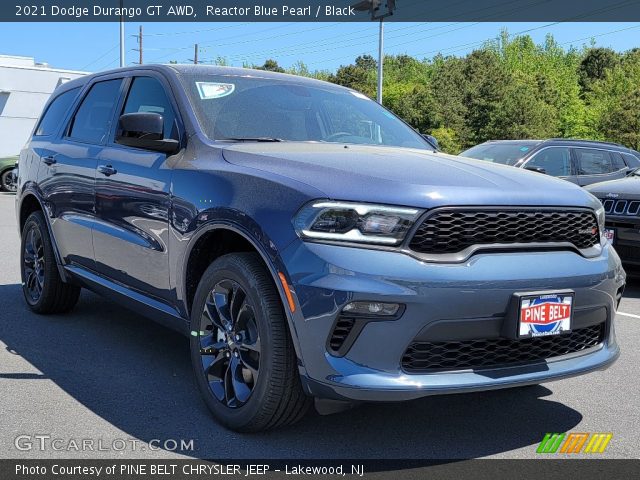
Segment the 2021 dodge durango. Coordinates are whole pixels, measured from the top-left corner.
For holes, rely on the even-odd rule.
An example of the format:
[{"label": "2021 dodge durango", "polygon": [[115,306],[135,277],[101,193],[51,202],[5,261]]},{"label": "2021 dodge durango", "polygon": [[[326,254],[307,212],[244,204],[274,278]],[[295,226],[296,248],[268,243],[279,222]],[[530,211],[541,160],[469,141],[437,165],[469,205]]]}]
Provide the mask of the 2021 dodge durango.
[{"label": "2021 dodge durango", "polygon": [[475,391],[534,384],[604,369],[620,355],[612,324],[626,278],[617,255],[603,236],[604,211],[596,198],[574,185],[536,173],[443,154],[395,115],[356,91],[310,79],[243,69],[172,65],[135,67],[91,75],[67,83],[56,89],[20,158],[16,207],[22,239],[21,258],[24,297],[31,310],[45,315],[72,309],[83,286],[189,335],[193,368],[202,397],[217,420],[233,430],[256,431],[291,423],[302,417],[314,397],[319,411],[362,401],[400,401],[436,394]]}]

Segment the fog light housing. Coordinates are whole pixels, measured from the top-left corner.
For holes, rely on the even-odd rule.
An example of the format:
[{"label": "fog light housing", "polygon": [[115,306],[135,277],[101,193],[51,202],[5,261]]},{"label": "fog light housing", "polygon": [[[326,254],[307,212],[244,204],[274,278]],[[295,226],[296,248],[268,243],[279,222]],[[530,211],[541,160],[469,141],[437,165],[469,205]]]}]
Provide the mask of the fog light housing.
[{"label": "fog light housing", "polygon": [[371,316],[395,316],[398,312],[400,308],[400,304],[395,303],[371,302],[363,301],[358,301],[349,303],[343,307],[343,312],[346,313]]}]

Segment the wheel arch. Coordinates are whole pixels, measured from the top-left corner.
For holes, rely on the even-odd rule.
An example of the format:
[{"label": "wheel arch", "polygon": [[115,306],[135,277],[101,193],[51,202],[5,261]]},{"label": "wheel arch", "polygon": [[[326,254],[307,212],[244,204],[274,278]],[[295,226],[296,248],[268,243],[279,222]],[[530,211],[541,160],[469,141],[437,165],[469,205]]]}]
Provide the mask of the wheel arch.
[{"label": "wheel arch", "polygon": [[[202,275],[208,266],[217,258],[228,253],[247,252],[254,252],[258,254],[269,273],[279,295],[287,321],[288,327],[300,366],[303,365],[301,353],[294,322],[293,314],[288,306],[288,296],[279,277],[280,273],[288,276],[280,258],[272,243],[263,238],[261,242],[257,240],[244,228],[239,225],[229,222],[214,222],[201,227],[193,236],[186,249],[180,280],[185,311],[189,319],[190,317],[195,291]],[[236,247],[228,250],[223,248],[213,252],[205,251],[205,247],[224,236],[228,239],[240,240]],[[269,253],[263,243],[269,244],[273,247]],[[197,262],[203,258],[207,260],[198,266]],[[195,266],[196,270],[192,270]]]},{"label": "wheel arch", "polygon": [[22,194],[18,209],[18,224],[20,235],[21,235],[28,217],[33,213],[37,211],[42,211],[49,236],[55,257],[58,270],[63,281],[68,282],[69,278],[63,266],[56,241],[50,222],[50,216],[43,201],[35,191],[29,189]]}]

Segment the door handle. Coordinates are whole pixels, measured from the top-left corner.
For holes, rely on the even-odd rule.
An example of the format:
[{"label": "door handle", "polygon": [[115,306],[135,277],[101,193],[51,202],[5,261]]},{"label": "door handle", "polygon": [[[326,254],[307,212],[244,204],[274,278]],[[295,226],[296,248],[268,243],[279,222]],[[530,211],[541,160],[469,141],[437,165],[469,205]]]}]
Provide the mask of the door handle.
[{"label": "door handle", "polygon": [[108,177],[117,173],[117,170],[110,165],[101,165],[97,167],[98,172],[99,172]]},{"label": "door handle", "polygon": [[51,155],[43,158],[42,159],[43,163],[44,163],[49,166],[50,166],[56,163],[55,157]]}]

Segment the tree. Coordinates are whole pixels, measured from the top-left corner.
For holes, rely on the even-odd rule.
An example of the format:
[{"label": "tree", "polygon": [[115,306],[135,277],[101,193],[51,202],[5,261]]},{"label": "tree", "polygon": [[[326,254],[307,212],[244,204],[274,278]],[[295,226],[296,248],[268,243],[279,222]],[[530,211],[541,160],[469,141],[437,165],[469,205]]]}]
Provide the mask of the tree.
[{"label": "tree", "polygon": [[604,79],[608,71],[615,67],[619,61],[619,56],[616,52],[609,48],[591,48],[586,53],[579,66],[579,84],[583,92],[590,91],[594,82]]},{"label": "tree", "polygon": [[330,75],[328,81],[357,90],[371,97],[375,97],[376,85],[376,76],[377,62],[370,55],[366,55],[357,57],[354,64],[339,67],[335,75]]},{"label": "tree", "polygon": [[272,59],[267,59],[262,66],[255,67],[258,69],[275,72],[284,73],[286,73],[285,72],[284,68],[280,67],[277,61]]},{"label": "tree", "polygon": [[505,89],[503,100],[500,104],[500,108],[494,109],[491,114],[491,118],[484,131],[487,138],[526,139],[550,138],[557,136],[557,130],[554,109],[541,98],[537,85],[528,82],[526,78],[514,78]]},{"label": "tree", "polygon": [[620,104],[615,108],[607,112],[602,121],[603,132],[606,138],[613,141],[621,143],[636,150],[640,149],[640,87],[631,92],[621,99]]}]

